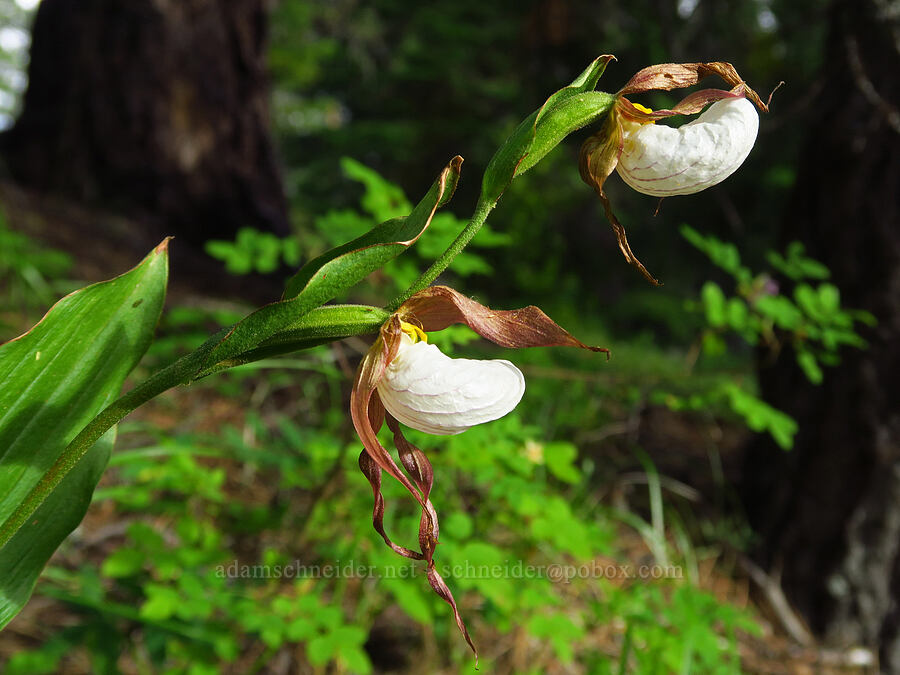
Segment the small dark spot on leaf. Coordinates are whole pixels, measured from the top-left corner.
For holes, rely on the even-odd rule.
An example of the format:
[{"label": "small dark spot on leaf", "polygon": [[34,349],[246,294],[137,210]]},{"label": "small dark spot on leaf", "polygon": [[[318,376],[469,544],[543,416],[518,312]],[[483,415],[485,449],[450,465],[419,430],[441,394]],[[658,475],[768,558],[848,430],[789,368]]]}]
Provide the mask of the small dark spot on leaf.
[{"label": "small dark spot on leaf", "polygon": [[137,308],[143,301],[143,299],[138,299],[132,304],[132,308]]}]

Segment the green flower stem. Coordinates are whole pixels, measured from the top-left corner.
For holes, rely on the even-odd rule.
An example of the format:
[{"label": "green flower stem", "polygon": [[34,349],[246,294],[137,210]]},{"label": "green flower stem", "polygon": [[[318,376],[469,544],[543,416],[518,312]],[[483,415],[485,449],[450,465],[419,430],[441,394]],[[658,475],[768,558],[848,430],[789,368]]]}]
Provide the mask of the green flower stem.
[{"label": "green flower stem", "polygon": [[390,312],[396,311],[398,307],[416,293],[432,284],[437,277],[450,265],[453,260],[469,243],[485,222],[489,213],[496,205],[496,201],[486,200],[483,195],[479,199],[472,217],[470,221],[457,237],[440,256],[409,288],[387,305],[386,309]]}]

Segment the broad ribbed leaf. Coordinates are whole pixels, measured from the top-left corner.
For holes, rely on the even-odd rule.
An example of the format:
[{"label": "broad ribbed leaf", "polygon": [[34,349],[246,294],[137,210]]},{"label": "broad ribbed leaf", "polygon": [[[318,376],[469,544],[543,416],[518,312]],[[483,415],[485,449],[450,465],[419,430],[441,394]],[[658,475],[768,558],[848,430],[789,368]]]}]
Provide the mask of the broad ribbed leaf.
[{"label": "broad ribbed leaf", "polygon": [[616,99],[613,95],[602,92],[593,91],[608,62],[615,57],[604,55],[596,59],[569,85],[551,95],[540,108],[523,121],[495,154],[485,171],[482,188],[482,199],[491,202],[498,200],[515,176],[520,175],[533,166],[570,133],[594,121],[608,112]]},{"label": "broad ribbed leaf", "polygon": [[[25,604],[45,563],[62,541],[81,521],[112,448],[114,432],[107,433],[74,467],[57,463],[67,445],[88,422],[118,396],[124,380],[149,346],[164,300],[168,269],[167,246],[165,241],[132,270],[119,277],[78,290],[59,301],[35,327],[23,335],[0,346],[0,528],[8,534],[12,522],[24,513],[22,504],[33,490],[43,501],[0,550],[0,627],[6,624]],[[54,490],[45,490],[41,484],[52,473],[66,475]]]},{"label": "broad ribbed leaf", "polygon": [[444,169],[427,194],[408,216],[383,223],[364,235],[346,244],[331,250],[308,263],[289,281],[282,300],[260,308],[235,325],[210,352],[202,371],[212,370],[219,363],[249,352],[288,328],[301,317],[355,284],[403,252],[417,240],[428,226],[436,210],[450,199],[457,184],[462,158],[457,155]]}]

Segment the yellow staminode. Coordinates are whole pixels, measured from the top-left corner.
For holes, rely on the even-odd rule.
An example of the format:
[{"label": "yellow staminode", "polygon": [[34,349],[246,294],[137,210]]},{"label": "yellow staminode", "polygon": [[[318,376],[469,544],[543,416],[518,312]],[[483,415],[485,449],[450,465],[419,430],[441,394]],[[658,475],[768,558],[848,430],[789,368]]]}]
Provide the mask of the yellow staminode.
[{"label": "yellow staminode", "polygon": [[[640,111],[648,114],[653,113],[653,110],[649,108],[638,103],[632,103],[632,105]],[[639,124],[655,124],[655,120],[641,120]]]},{"label": "yellow staminode", "polygon": [[414,344],[420,341],[428,343],[427,334],[419,327],[401,320],[400,325],[401,330],[408,335]]}]

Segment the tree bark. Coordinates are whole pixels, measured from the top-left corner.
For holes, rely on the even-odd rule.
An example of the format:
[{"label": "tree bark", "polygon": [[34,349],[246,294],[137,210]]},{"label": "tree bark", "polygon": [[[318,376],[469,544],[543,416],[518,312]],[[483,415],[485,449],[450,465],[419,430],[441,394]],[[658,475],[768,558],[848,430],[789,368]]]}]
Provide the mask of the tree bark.
[{"label": "tree bark", "polygon": [[786,453],[762,442],[748,451],[744,492],[751,521],[763,539],[760,555],[767,567],[781,570],[784,589],[815,630],[837,645],[863,644],[878,649],[884,672],[900,672],[900,371],[900,121],[900,2],[884,0],[839,0],[834,3],[825,66],[826,87],[818,100],[812,126],[804,149],[792,200],[782,227],[783,242],[799,239],[807,245],[810,255],[828,264],[845,306],[866,309],[878,317],[878,326],[864,332],[871,346],[865,351],[845,349],[840,366],[827,368],[822,386],[811,385],[799,370],[789,349],[759,373],[765,399],[801,423],[794,450]]},{"label": "tree bark", "polygon": [[263,0],[43,0],[34,22],[28,84],[23,110],[14,127],[0,138],[0,154],[11,177],[21,184],[118,211],[148,223],[158,234],[177,234],[182,241],[198,243],[211,238],[229,238],[243,225],[287,235],[287,207],[268,129],[267,82],[265,74],[266,9]]}]

